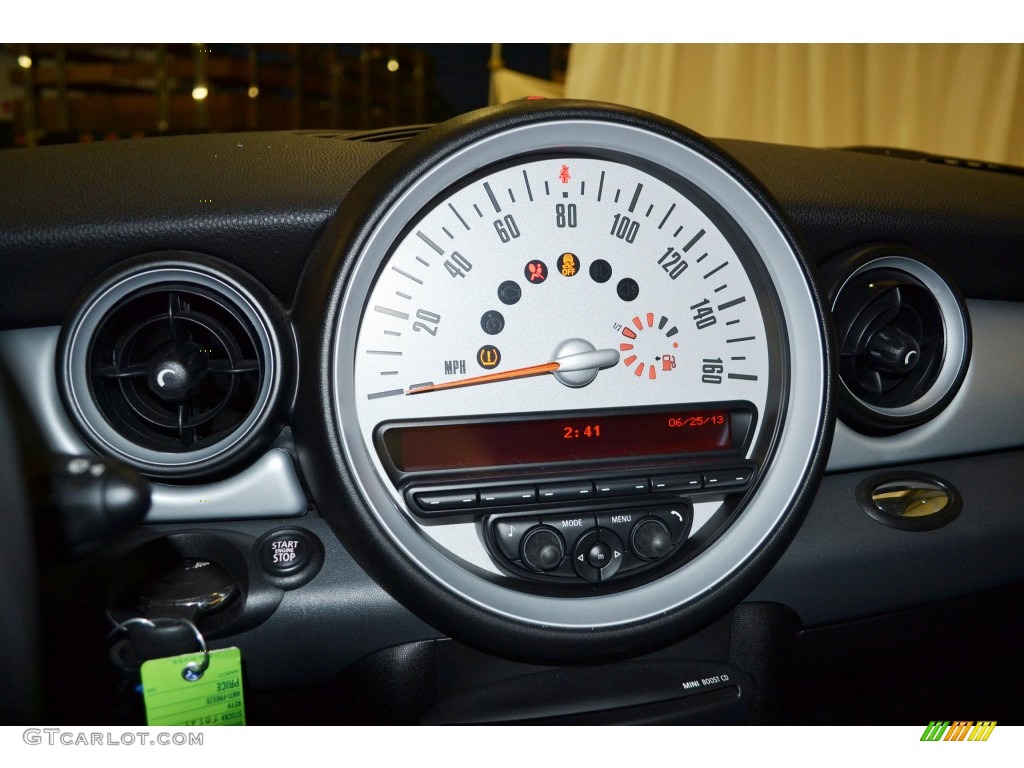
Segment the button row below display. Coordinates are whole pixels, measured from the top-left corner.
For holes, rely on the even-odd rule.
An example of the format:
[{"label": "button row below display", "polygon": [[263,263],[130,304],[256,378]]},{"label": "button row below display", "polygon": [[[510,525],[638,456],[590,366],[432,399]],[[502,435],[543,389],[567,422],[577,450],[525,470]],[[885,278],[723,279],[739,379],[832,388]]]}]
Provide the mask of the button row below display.
[{"label": "button row below display", "polygon": [[481,506],[501,506],[534,503],[537,499],[536,487],[530,486],[509,486],[503,487],[482,488],[479,493]]},{"label": "button row below display", "polygon": [[474,490],[461,490],[457,491],[427,492],[414,492],[413,497],[416,504],[427,514],[464,509],[472,509],[478,507],[478,493]]},{"label": "button row below display", "polygon": [[648,494],[650,485],[648,478],[644,477],[633,477],[608,480],[600,480],[595,483],[595,495],[599,497],[615,497]]},{"label": "button row below display", "polygon": [[539,502],[567,502],[591,498],[594,494],[593,484],[589,482],[570,482],[539,485],[537,491],[537,498]]},{"label": "button row below display", "polygon": [[736,468],[704,473],[704,488],[721,487],[735,487],[743,485],[749,482],[752,472],[750,468]]},{"label": "button row below display", "polygon": [[497,486],[451,491],[414,491],[413,497],[416,504],[427,514],[473,509],[479,507],[497,507],[527,505],[538,503],[564,503],[595,498],[623,497],[675,492],[684,492],[715,488],[736,488],[749,483],[753,471],[748,466],[731,469],[646,477],[619,478],[608,480],[567,482],[538,485]]},{"label": "button row below display", "polygon": [[652,492],[656,493],[699,490],[702,486],[703,479],[701,473],[687,473],[683,474],[651,477],[651,482]]},{"label": "button row below display", "polygon": [[750,482],[752,471],[750,467],[739,467],[709,472],[690,472],[672,475],[653,475],[649,477],[623,477],[592,482],[562,482],[545,485],[512,485],[504,487],[480,487],[480,507],[496,507],[517,504],[572,502],[593,497],[598,499],[659,494],[677,493],[681,490],[698,490],[702,488],[738,486]]}]

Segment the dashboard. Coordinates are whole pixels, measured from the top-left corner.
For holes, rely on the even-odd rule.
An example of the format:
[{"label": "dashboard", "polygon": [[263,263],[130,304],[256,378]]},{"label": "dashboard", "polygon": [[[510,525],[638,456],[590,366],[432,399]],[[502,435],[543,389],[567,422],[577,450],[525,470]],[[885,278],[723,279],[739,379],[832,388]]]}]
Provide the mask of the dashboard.
[{"label": "dashboard", "polygon": [[[954,646],[978,650],[962,679],[1000,664],[1020,632],[1007,629],[995,643],[985,626],[1019,626],[1024,524],[1018,509],[1024,437],[1017,339],[1023,324],[1021,174],[859,152],[709,140],[655,116],[609,104],[532,100],[473,113],[434,127],[358,133],[291,132],[178,137],[10,152],[2,157],[0,352],[12,445],[9,510],[18,510],[21,485],[34,500],[41,598],[27,590],[18,610],[45,633],[16,648],[32,681],[48,681],[47,716],[75,720],[88,710],[55,682],[106,656],[123,680],[146,658],[188,651],[193,636],[155,631],[187,619],[212,648],[241,648],[254,718],[267,722],[801,722],[849,720],[869,686],[835,687],[857,670],[903,668],[913,692],[878,706],[882,722],[916,717],[927,670]],[[1016,716],[1009,696],[979,697],[968,681],[945,686],[953,706],[982,704]],[[104,678],[109,707],[92,716],[132,722],[139,702]],[[72,616],[90,639],[70,654],[51,628]],[[148,498],[141,526],[113,520],[132,494]],[[61,500],[62,483],[91,488],[90,502]],[[136,618],[154,630],[110,635]]]}]

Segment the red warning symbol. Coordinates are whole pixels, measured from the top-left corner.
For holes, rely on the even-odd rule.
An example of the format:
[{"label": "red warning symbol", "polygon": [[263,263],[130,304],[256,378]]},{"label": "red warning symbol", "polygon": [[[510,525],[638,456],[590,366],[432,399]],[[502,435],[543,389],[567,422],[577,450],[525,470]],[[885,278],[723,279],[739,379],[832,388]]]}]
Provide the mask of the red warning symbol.
[{"label": "red warning symbol", "polygon": [[541,283],[545,281],[548,274],[546,266],[542,261],[537,260],[528,262],[524,270],[524,275],[530,283]]}]

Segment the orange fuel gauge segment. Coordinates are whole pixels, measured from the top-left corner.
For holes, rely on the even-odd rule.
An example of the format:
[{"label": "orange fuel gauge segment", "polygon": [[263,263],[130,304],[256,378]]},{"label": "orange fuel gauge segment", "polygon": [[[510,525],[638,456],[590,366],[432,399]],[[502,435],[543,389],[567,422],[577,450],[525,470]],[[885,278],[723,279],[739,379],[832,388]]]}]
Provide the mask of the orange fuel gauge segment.
[{"label": "orange fuel gauge segment", "polygon": [[630,322],[622,326],[621,334],[626,340],[619,343],[619,349],[623,356],[623,364],[632,369],[635,376],[652,380],[657,379],[659,373],[669,373],[677,367],[676,357],[679,343],[671,339],[679,333],[679,328],[673,324],[670,328],[668,318],[662,314],[659,318],[654,312],[648,312],[644,315],[634,316]]}]

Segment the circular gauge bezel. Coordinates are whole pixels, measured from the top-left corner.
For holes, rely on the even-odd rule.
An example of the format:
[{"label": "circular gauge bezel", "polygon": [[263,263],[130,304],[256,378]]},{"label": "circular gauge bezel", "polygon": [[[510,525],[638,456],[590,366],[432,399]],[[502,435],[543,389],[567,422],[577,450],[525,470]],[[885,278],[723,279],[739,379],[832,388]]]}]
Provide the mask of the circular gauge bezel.
[{"label": "circular gauge bezel", "polygon": [[[833,359],[825,311],[811,268],[778,205],[735,161],[701,138],[668,121],[626,108],[583,102],[529,102],[482,110],[433,128],[391,152],[358,183],[323,236],[298,295],[300,332],[311,342],[303,348],[303,363],[315,369],[305,380],[296,405],[296,438],[309,481],[327,519],[363,567],[410,609],[452,636],[496,652],[535,659],[594,658],[646,650],[706,624],[743,598],[775,562],[795,533],[820,479],[834,422],[832,413]],[[360,427],[353,392],[356,347],[361,319],[378,273],[400,236],[443,191],[455,188],[480,170],[511,158],[554,153],[628,156],[696,184],[749,238],[776,293],[789,358],[780,385],[787,393],[770,458],[731,525],[695,559],[644,584],[611,593],[557,597],[527,593],[507,586],[507,580],[479,574],[435,544],[397,503]]]},{"label": "circular gauge bezel", "polygon": [[855,430],[869,434],[889,434],[917,426],[935,417],[945,409],[957,394],[966,376],[971,356],[972,337],[969,313],[962,296],[954,283],[941,267],[922,254],[908,247],[894,244],[879,244],[861,250],[827,266],[826,276],[832,284],[830,306],[834,315],[844,293],[854,281],[876,271],[889,270],[904,274],[907,280],[918,285],[927,292],[941,317],[942,353],[938,371],[928,388],[914,401],[898,407],[884,407],[870,403],[853,392],[839,374],[839,417]]},{"label": "circular gauge bezel", "polygon": [[[610,143],[602,147],[576,151],[558,151],[554,149],[522,154],[509,154],[493,165],[478,167],[469,175],[461,178],[452,186],[441,190],[420,210],[420,214],[409,221],[393,239],[387,254],[379,263],[367,296],[373,296],[372,304],[389,303],[390,291],[378,296],[377,283],[394,262],[397,251],[412,242],[422,247],[423,243],[416,238],[424,219],[437,210],[442,209],[458,194],[489,178],[493,184],[496,175],[511,168],[527,170],[533,162],[539,166],[557,159],[558,163],[583,159],[591,159],[635,169],[646,177],[642,179],[645,188],[650,187],[649,180],[655,180],[664,184],[706,219],[701,225],[712,227],[722,236],[727,249],[722,255],[741,264],[744,279],[749,280],[755,300],[746,304],[755,306],[760,325],[755,329],[747,328],[745,332],[730,335],[744,336],[749,332],[764,337],[767,354],[766,367],[757,371],[767,382],[762,393],[753,398],[755,428],[750,430],[741,451],[730,457],[718,457],[724,464],[753,461],[758,468],[770,459],[780,422],[780,412],[787,398],[787,381],[788,349],[782,325],[782,313],[778,298],[771,286],[771,279],[757,251],[744,231],[720,205],[691,180],[672,173],[661,164],[610,147]],[[718,534],[728,526],[742,507],[746,488],[713,496],[717,501],[709,502],[705,493],[702,500],[699,531],[672,552],[672,556],[643,566],[632,565],[628,571],[598,585],[575,579],[532,573],[528,582],[522,579],[524,573],[513,565],[512,570],[491,543],[492,553],[488,554],[484,545],[487,533],[477,536],[451,522],[421,527],[424,521],[410,513],[408,484],[446,481],[436,471],[429,477],[410,475],[400,477],[384,455],[379,432],[382,427],[407,424],[405,414],[398,421],[372,422],[363,425],[365,433],[374,433],[376,453],[371,455],[375,470],[382,478],[387,475],[384,486],[391,494],[393,502],[406,514],[412,526],[421,528],[419,532],[453,559],[462,561],[461,566],[485,579],[500,572],[518,578],[502,581],[503,586],[532,594],[545,594],[553,596],[606,594],[632,588],[670,570],[699,555],[712,545]],[[546,410],[522,410],[506,413],[508,386],[504,383],[499,405],[486,411],[461,411],[454,415],[436,418],[430,409],[433,394],[421,401],[428,421],[435,426],[439,423],[455,423],[528,420],[545,416],[550,417],[564,414],[566,418],[595,418],[621,412],[627,408],[712,408],[718,401],[676,401],[644,400],[646,393],[631,403],[620,403],[588,411],[571,404],[574,396],[557,387],[545,397],[532,398],[528,401],[535,406],[539,400],[546,400]],[[492,468],[492,474],[500,474],[500,482],[511,482],[528,470],[528,465],[517,463],[514,467]],[[447,295],[423,300],[427,306],[451,306],[458,296]],[[563,476],[586,470],[597,470],[601,467],[583,462],[563,467]],[[357,386],[353,388],[355,408],[358,412],[363,394]],[[694,272],[699,269],[700,248],[688,257],[695,267]],[[576,124],[568,128],[568,132],[588,132],[587,126]],[[465,470],[454,465],[450,468],[448,481]],[[546,198],[535,177],[537,202]],[[693,331],[684,330],[681,338],[685,348]],[[651,497],[647,505],[668,502],[666,498]],[[563,505],[557,512],[579,512],[578,505],[574,508]],[[675,472],[693,471],[694,466],[684,467],[677,463]],[[403,270],[415,269],[416,264],[399,262]],[[550,477],[556,466],[543,466],[543,471]],[[613,190],[605,190],[605,196],[610,204]],[[457,237],[449,247],[462,247]],[[428,269],[422,276],[432,286]],[[607,504],[597,505],[598,511],[607,511]],[[691,235],[686,235],[680,243],[681,248]],[[446,339],[447,348],[458,348]],[[523,189],[517,189],[516,196],[525,195]],[[425,420],[414,417],[415,423],[423,424]],[[416,289],[411,289],[417,299],[421,299]],[[361,323],[360,334],[364,334],[365,323]],[[610,369],[602,377],[614,376]],[[399,340],[392,338],[392,342],[400,348]],[[737,398],[723,397],[721,403]],[[442,278],[446,286],[456,285]],[[534,467],[534,472],[542,472],[542,467]],[[506,508],[505,512],[524,512]],[[688,226],[692,219],[683,217]],[[498,481],[492,476],[489,480],[493,484]],[[478,514],[486,514],[488,510],[481,509]],[[641,472],[636,464],[633,473]],[[385,367],[399,366],[389,362]],[[620,468],[625,469],[625,464],[620,460]],[[376,346],[377,342],[369,340],[370,345]],[[524,230],[523,241],[529,237]],[[666,231],[671,232],[677,221]],[[609,461],[604,463],[605,469],[610,465]],[[363,352],[357,352],[357,360]],[[469,218],[475,219],[470,211]]]},{"label": "circular gauge bezel", "polygon": [[[84,440],[102,454],[112,455],[148,475],[190,481],[220,476],[264,450],[286,422],[284,417],[294,393],[295,350],[285,314],[278,301],[260,284],[238,268],[202,253],[168,251],[145,254],[128,260],[102,275],[84,291],[62,330],[58,344],[56,371],[58,386],[68,412]],[[230,306],[250,327],[261,365],[256,398],[239,424],[209,444],[177,453],[146,446],[112,424],[98,403],[93,388],[90,360],[96,336],[117,309],[140,294],[171,289],[202,292]]]}]

